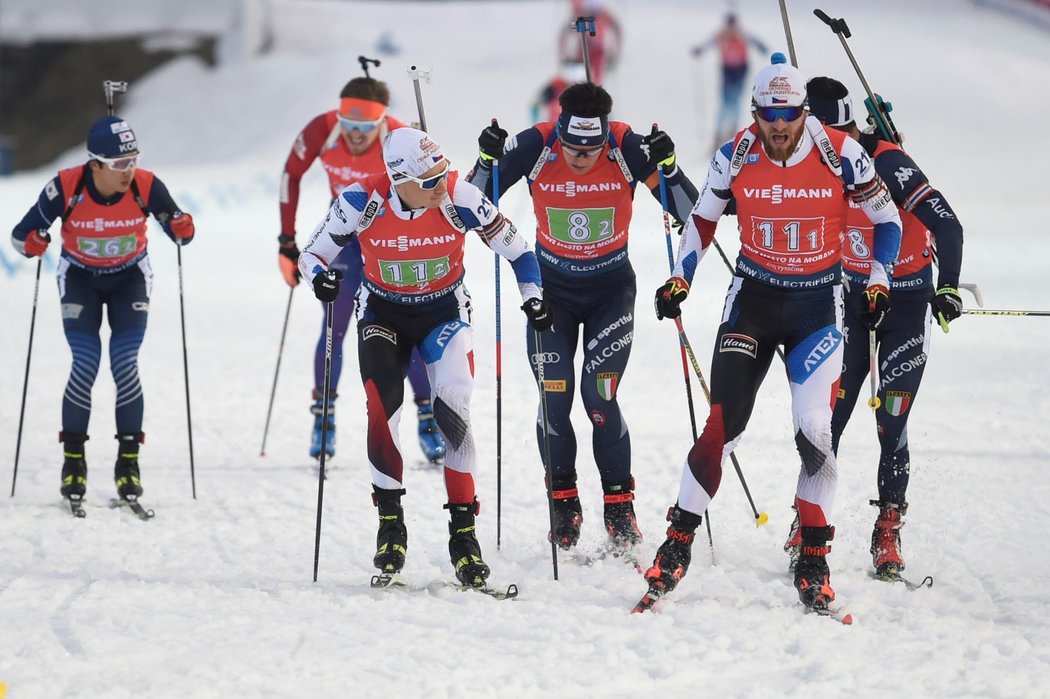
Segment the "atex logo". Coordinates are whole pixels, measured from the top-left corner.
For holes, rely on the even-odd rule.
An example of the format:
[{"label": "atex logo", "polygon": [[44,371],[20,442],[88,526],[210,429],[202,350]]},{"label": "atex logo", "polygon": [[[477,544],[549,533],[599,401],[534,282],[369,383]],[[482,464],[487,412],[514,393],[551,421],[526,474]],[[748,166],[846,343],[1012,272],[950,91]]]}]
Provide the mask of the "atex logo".
[{"label": "atex logo", "polygon": [[543,353],[533,353],[531,356],[531,361],[534,366],[538,366],[541,361],[544,365],[560,362],[560,354],[553,352],[545,352]]}]

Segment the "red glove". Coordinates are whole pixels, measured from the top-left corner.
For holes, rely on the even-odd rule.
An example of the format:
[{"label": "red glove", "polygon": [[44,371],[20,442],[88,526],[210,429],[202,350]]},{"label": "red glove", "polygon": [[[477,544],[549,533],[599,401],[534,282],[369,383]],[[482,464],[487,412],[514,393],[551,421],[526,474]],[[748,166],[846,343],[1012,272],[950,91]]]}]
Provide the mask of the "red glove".
[{"label": "red glove", "polygon": [[45,253],[51,239],[49,234],[45,231],[42,233],[38,230],[31,230],[27,236],[23,244],[23,254],[27,257],[36,257],[41,256]]},{"label": "red glove", "polygon": [[295,288],[300,282],[301,274],[298,267],[298,260],[300,252],[296,244],[294,235],[281,234],[278,238],[279,242],[279,268],[284,279],[289,286]]},{"label": "red glove", "polygon": [[195,227],[193,221],[192,216],[183,212],[175,212],[170,221],[170,228],[175,238],[177,244],[182,245],[188,244],[195,234]]}]

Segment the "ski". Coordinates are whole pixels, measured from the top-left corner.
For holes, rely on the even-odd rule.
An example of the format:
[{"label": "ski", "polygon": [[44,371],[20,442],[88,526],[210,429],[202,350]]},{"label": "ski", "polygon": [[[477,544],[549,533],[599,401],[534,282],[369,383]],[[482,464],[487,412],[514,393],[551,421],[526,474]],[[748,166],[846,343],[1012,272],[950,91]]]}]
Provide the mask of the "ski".
[{"label": "ski", "polygon": [[931,588],[935,582],[932,576],[925,576],[919,583],[906,578],[897,572],[889,572],[881,574],[872,571],[871,577],[876,580],[893,583],[901,582],[909,591],[913,591],[925,588]]},{"label": "ski", "polygon": [[83,508],[82,496],[78,495],[72,495],[64,498],[65,501],[72,515],[77,518],[86,518],[86,512]]},{"label": "ski", "polygon": [[459,591],[474,591],[498,600],[516,599],[518,595],[517,585],[512,583],[504,589],[487,586],[476,587],[449,581],[435,581],[425,586],[411,584],[400,574],[381,573],[372,576],[370,586],[374,589],[401,589],[409,591],[426,592],[434,592],[441,589],[451,589]]},{"label": "ski", "polygon": [[149,521],[156,515],[152,509],[146,510],[137,499],[137,496],[130,495],[125,498],[112,498],[109,505],[112,510],[126,505],[138,518],[144,521]]},{"label": "ski", "polygon": [[854,620],[853,616],[843,606],[818,606],[814,607],[804,606],[805,612],[828,618],[833,619],[844,625],[852,625]]},{"label": "ski", "polygon": [[642,613],[653,608],[656,603],[662,596],[656,591],[650,589],[639,601],[631,611],[630,614]]}]

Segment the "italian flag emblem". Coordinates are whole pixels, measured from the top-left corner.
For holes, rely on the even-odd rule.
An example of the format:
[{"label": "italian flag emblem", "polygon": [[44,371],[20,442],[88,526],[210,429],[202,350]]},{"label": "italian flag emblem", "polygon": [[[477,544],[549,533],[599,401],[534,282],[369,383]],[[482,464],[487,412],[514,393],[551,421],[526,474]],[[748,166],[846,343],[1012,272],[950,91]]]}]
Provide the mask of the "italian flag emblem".
[{"label": "italian flag emblem", "polygon": [[618,383],[618,373],[612,372],[598,373],[596,377],[597,385],[597,390],[602,399],[610,402],[614,399],[616,390]]},{"label": "italian flag emblem", "polygon": [[911,393],[895,391],[891,391],[887,393],[885,405],[886,411],[893,416],[899,416],[905,413],[910,405],[911,397]]}]

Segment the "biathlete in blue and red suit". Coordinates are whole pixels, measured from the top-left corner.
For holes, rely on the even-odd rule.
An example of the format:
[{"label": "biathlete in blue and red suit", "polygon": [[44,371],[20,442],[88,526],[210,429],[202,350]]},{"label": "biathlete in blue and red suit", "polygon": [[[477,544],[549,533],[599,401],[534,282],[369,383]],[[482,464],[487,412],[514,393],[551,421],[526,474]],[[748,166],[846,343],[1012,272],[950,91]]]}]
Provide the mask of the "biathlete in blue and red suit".
[{"label": "biathlete in blue and red suit", "polygon": [[726,298],[711,365],[711,411],[702,433],[686,457],[677,501],[670,512],[667,536],[645,576],[650,588],[640,607],[675,588],[688,569],[695,531],[720,485],[723,462],[740,442],[750,419],[759,388],[782,345],[791,394],[792,431],[800,465],[795,500],[800,518],[801,546],[793,581],[804,606],[824,610],[835,597],[826,558],[835,532],[831,522],[837,486],[837,461],[831,443],[831,418],[843,361],[841,260],[847,217],[852,202],[874,227],[870,269],[860,293],[865,303],[861,320],[872,327],[882,320],[889,305],[888,287],[900,246],[901,223],[889,193],[867,154],[855,140],[809,116],[805,77],[776,52],[771,63],[757,74],[752,99],[753,124],[722,146],[713,156],[706,183],[683,234],[674,274],[656,293],[657,317],[677,317],[698,264],[711,246],[718,221],[731,200],[735,200],[741,249]]},{"label": "biathlete in blue and red suit", "polygon": [[50,240],[47,229],[60,218],[62,251],[57,270],[64,333],[72,353],[72,368],[63,398],[61,440],[64,444],[61,495],[73,501],[81,501],[86,493],[87,473],[85,449],[92,406],[91,394],[101,359],[100,330],[104,307],[111,331],[109,346],[110,367],[116,386],[116,437],[119,447],[114,476],[119,496],[125,499],[143,494],[138,459],[142,433],[144,402],[138,371],[138,355],[147,323],[152,275],[147,250],[147,221],[152,214],[175,244],[187,245],[195,235],[191,215],[181,212],[163,183],[151,172],[138,167],[139,151],[135,134],[123,119],[111,115],[97,120],[88,131],[88,163],[62,171],[45,186],[37,201],[13,230],[12,243],[25,257],[43,256]]},{"label": "biathlete in blue and red suit", "polygon": [[[877,472],[878,499],[870,502],[879,509],[872,536],[871,552],[877,576],[893,580],[905,567],[900,545],[900,530],[907,507],[906,494],[911,469],[907,425],[929,354],[932,324],[935,319],[947,333],[948,323],[961,315],[962,301],[958,291],[963,249],[963,229],[946,197],[931,185],[924,173],[903,149],[872,134],[861,133],[854,120],[852,101],[845,86],[832,78],[818,77],[807,83],[811,113],[827,126],[846,133],[861,143],[892,195],[903,224],[902,242],[891,284],[892,308],[875,330],[877,344],[879,406],[875,412],[880,455]],[[842,433],[864,388],[870,365],[868,330],[860,318],[864,286],[870,274],[874,229],[861,210],[851,207],[847,220],[843,259],[844,274],[849,283],[845,296],[845,344],[843,370],[832,422],[832,446],[837,451]],[[938,274],[935,289],[933,276],[934,250],[937,258]]]},{"label": "biathlete in blue and red suit", "polygon": [[[299,252],[296,242],[296,214],[299,200],[301,179],[318,158],[329,180],[330,193],[333,200],[351,182],[384,172],[381,143],[387,132],[405,125],[386,112],[391,97],[385,83],[369,77],[358,77],[349,81],[340,93],[340,107],[315,116],[297,136],[287,159],[282,177],[280,199],[281,233],[279,237],[279,265],[286,283],[293,287],[299,283],[297,264]],[[358,242],[354,240],[345,247],[338,259],[332,261],[333,268],[340,270],[344,278],[339,296],[334,303],[332,372],[326,451],[328,457],[335,454],[335,399],[341,375],[344,341],[354,309],[355,299],[361,279],[361,256]],[[422,360],[417,353],[413,356],[408,375],[415,397],[419,422],[419,445],[430,462],[440,464],[444,457],[445,445],[435,423],[429,398],[430,387]],[[322,317],[321,334],[315,349],[313,403],[311,410],[314,416],[310,455],[316,459],[322,451],[322,388],[325,359],[325,322]]]},{"label": "biathlete in blue and red suit", "polygon": [[[636,279],[627,251],[635,189],[641,183],[659,200],[659,167],[666,180],[669,212],[678,221],[682,221],[698,196],[695,187],[675,163],[674,144],[666,133],[655,129],[643,138],[622,122],[608,121],[613,99],[603,88],[587,82],[569,86],[560,97],[562,112],[557,121],[537,124],[506,142],[507,132],[494,123],[483,131],[479,139],[481,155],[469,179],[491,196],[493,190],[492,163],[497,157],[501,192],[525,177],[530,191],[537,223],[536,244],[547,299],[554,310],[554,328],[541,336],[543,355],[554,505],[553,540],[565,550],[577,545],[583,514],[577,487],[577,440],[569,417],[577,385],[573,363],[582,333],[583,369],[579,383],[581,397],[592,424],[592,446],[604,493],[604,522],[612,542],[618,546],[632,546],[642,539],[634,511],[630,436],[617,400],[617,390],[624,377],[633,339]],[[534,374],[538,371],[535,337],[529,332],[528,349]],[[543,426],[538,423],[537,436],[543,458]]]},{"label": "biathlete in blue and red suit", "polygon": [[404,391],[403,380],[413,350],[418,349],[427,366],[436,421],[447,445],[444,473],[451,522],[449,552],[458,579],[465,585],[482,586],[489,573],[474,532],[478,505],[475,488],[476,452],[470,424],[470,405],[474,376],[470,297],[464,285],[463,256],[467,233],[474,230],[493,251],[511,261],[529,321],[538,331],[550,327],[551,312],[543,300],[538,264],[525,239],[475,186],[459,180],[439,146],[420,130],[404,128],[389,132],[383,143],[385,172],[354,183],[342,191],[300,255],[299,268],[323,302],[334,301],[340,288],[339,273],[330,264],[354,238],[360,242],[364,266],[357,310],[359,365],[366,396],[368,421],[367,440],[374,496],[380,520],[374,566],[391,575],[403,567],[408,546],[402,504],[404,468],[397,436]]}]

